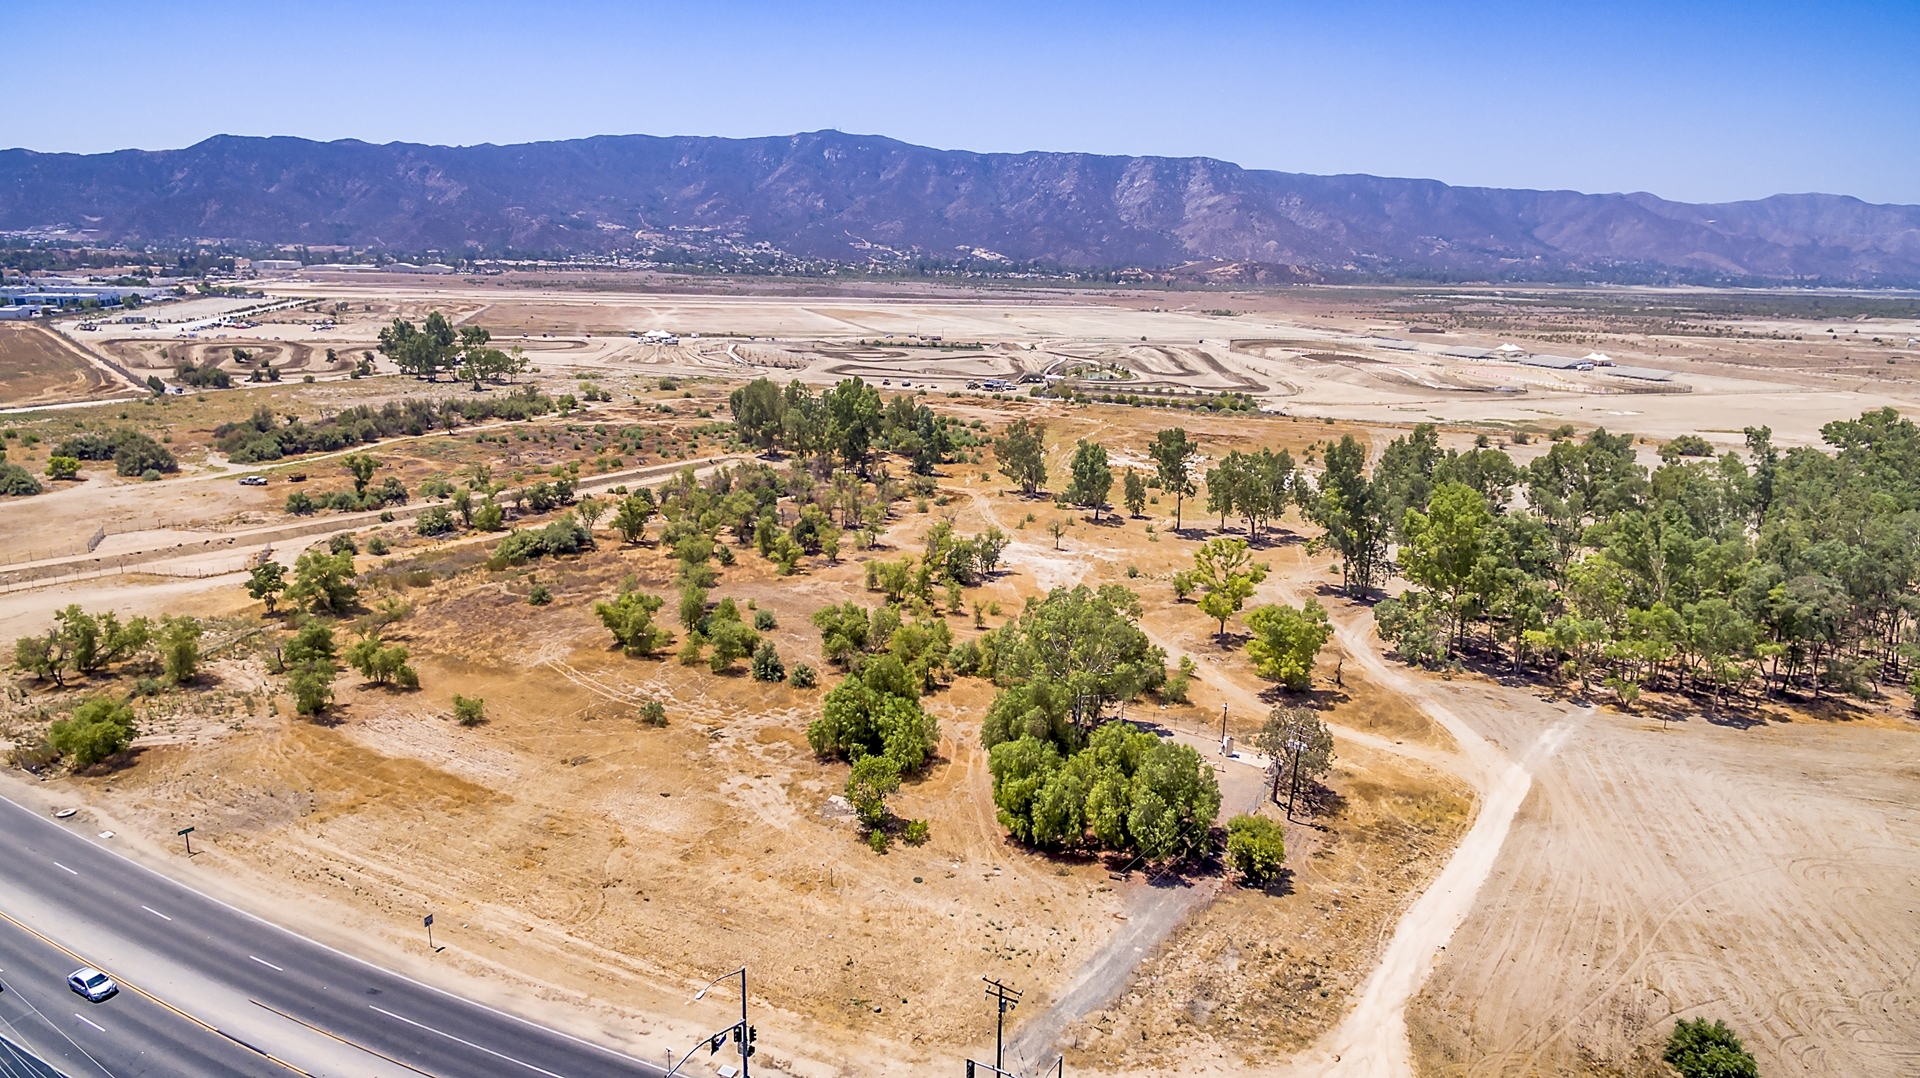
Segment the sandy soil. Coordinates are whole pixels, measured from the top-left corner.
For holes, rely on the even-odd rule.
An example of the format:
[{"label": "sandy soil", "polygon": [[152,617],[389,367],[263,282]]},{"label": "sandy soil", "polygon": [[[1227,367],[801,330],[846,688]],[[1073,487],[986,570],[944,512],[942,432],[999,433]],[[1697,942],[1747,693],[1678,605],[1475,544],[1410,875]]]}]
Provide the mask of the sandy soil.
[{"label": "sandy soil", "polygon": [[[1740,1030],[1767,1075],[1907,1074],[1920,1065],[1920,1008],[1916,1008],[1912,955],[1919,950],[1920,852],[1915,849],[1920,779],[1912,764],[1919,731],[1907,720],[1771,721],[1749,728],[1698,714],[1667,729],[1649,719],[1604,709],[1568,727],[1557,753],[1534,763],[1535,785],[1476,907],[1438,963],[1431,983],[1409,1015],[1416,1051],[1426,1074],[1653,1074],[1648,1058],[1671,1018],[1721,1017]],[[1565,707],[1523,691],[1458,680],[1432,689],[1464,718],[1511,751],[1559,724]]]}]

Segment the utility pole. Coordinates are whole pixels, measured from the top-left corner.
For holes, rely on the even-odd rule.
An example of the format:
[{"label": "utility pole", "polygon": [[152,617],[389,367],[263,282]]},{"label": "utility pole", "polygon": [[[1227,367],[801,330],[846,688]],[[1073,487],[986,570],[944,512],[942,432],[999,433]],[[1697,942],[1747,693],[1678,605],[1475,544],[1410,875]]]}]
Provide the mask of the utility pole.
[{"label": "utility pole", "polygon": [[989,986],[985,993],[986,997],[996,1001],[997,1006],[996,1027],[996,1045],[995,1070],[1003,1072],[1003,1048],[1004,1016],[1010,1010],[1016,1007],[1023,993],[1016,990],[1009,989],[996,979],[983,977],[983,981]]}]

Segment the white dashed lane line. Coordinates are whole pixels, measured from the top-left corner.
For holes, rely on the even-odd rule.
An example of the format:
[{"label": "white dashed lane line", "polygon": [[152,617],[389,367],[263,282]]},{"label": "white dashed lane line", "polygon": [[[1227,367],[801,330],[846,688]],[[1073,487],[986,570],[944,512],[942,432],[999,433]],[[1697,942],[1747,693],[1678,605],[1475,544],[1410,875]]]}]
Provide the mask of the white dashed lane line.
[{"label": "white dashed lane line", "polygon": [[255,956],[249,955],[248,957],[253,961],[276,971],[280,972],[284,972],[284,968]]},{"label": "white dashed lane line", "polygon": [[174,919],[163,913],[148,906],[142,905],[141,908],[153,915],[170,922]]},{"label": "white dashed lane line", "polygon": [[107,1032],[103,1027],[95,1023],[76,1012],[73,1017],[79,1021],[103,1033]]},{"label": "white dashed lane line", "polygon": [[53,864],[64,871],[77,876],[78,872],[56,861]]}]

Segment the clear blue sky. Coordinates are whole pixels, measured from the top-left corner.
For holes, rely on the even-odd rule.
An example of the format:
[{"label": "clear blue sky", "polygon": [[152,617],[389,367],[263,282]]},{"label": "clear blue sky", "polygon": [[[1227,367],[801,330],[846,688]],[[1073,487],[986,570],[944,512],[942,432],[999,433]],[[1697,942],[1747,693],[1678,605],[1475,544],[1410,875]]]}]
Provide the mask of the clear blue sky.
[{"label": "clear blue sky", "polygon": [[182,146],[217,133],[467,144],[630,133],[748,136],[832,128],[974,151],[1071,150],[1120,154],[1207,155],[1262,169],[1430,177],[1458,184],[1651,192],[1677,200],[1719,201],[1814,190],[1920,205],[1920,4],[1739,3],[1100,3],[711,2],[668,5],[569,3],[93,3],[82,6],[0,0],[5,80],[0,95],[0,145],[77,152]]}]

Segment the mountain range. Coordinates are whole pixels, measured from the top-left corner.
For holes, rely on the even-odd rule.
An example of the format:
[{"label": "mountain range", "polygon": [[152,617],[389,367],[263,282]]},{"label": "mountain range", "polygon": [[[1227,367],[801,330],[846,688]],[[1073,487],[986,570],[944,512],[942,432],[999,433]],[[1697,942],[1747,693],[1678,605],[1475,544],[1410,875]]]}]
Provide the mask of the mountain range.
[{"label": "mountain range", "polygon": [[183,149],[82,155],[0,150],[0,232],[36,234],[60,229],[92,240],[157,245],[213,239],[243,245],[350,245],[406,254],[599,253],[666,250],[858,263],[909,259],[1100,268],[1200,266],[1234,279],[1297,280],[1347,276],[1459,279],[1730,280],[1882,285],[1920,282],[1920,207],[1870,204],[1845,195],[1799,194],[1720,204],[1682,204],[1646,194],[1606,194],[1452,186],[1431,180],[1257,171],[1212,158],[1124,157],[1061,152],[983,153],[927,148],[882,137],[823,131],[752,139],[626,135],[512,145],[444,146],[217,136]]}]

